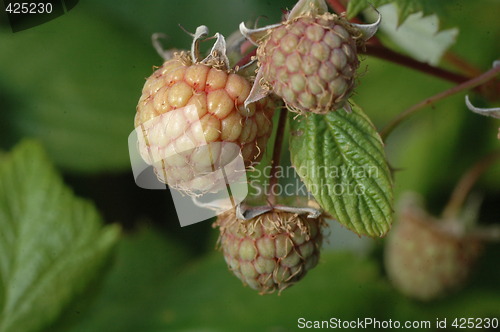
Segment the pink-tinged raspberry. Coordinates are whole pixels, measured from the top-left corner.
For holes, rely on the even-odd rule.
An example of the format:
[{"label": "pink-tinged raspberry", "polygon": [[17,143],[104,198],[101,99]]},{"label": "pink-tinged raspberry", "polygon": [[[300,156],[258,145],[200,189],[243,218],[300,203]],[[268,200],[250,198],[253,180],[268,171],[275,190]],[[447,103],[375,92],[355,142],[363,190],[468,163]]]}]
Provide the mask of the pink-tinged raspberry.
[{"label": "pink-tinged raspberry", "polygon": [[249,220],[238,219],[234,210],[229,210],[219,216],[215,224],[220,227],[220,234],[219,243],[229,268],[243,283],[263,294],[271,293],[275,291],[281,291],[302,279],[306,273],[317,265],[319,258],[322,239],[321,228],[323,221],[321,217],[311,219],[306,216],[288,212],[274,210],[267,212]]},{"label": "pink-tinged raspberry", "polygon": [[436,219],[428,215],[420,206],[409,200],[400,213],[398,222],[389,234],[385,249],[385,265],[388,276],[394,287],[407,296],[423,301],[427,301],[439,298],[464,286],[481,251],[481,242],[476,238],[462,234],[454,234],[452,229],[448,228],[445,221]]},{"label": "pink-tinged raspberry", "polygon": [[324,114],[341,108],[350,111],[348,100],[356,85],[356,70],[360,67],[356,49],[375,34],[381,21],[380,16],[374,24],[356,24],[348,22],[345,18],[328,12],[328,7],[325,0],[299,0],[281,23],[253,29],[247,28],[244,23],[240,23],[240,32],[251,42],[258,47],[257,54],[259,69],[247,103],[253,102],[273,92],[284,100],[289,110],[300,113],[311,113]]},{"label": "pink-tinged raspberry", "polygon": [[310,112],[323,114],[336,109],[342,108],[354,89],[356,72],[359,65],[356,46],[356,30],[343,18],[328,13],[320,16],[305,16],[289,21],[278,27],[270,30],[268,37],[264,39],[257,52],[257,56],[263,72],[264,84],[269,84],[273,91],[284,100],[289,108],[302,113]]},{"label": "pink-tinged raspberry", "polygon": [[[245,107],[244,102],[250,92],[251,84],[245,77],[231,72],[216,62],[194,62],[185,53],[167,61],[146,80],[137,108],[135,126],[141,130],[143,138],[139,137],[139,149],[144,160],[154,166],[159,179],[170,186],[188,193],[202,193],[212,190],[215,184],[223,179],[215,171],[230,164],[240,152],[244,163],[243,169],[260,160],[272,130],[272,117],[275,106],[274,100],[266,98]],[[238,171],[238,164],[232,170]]]}]

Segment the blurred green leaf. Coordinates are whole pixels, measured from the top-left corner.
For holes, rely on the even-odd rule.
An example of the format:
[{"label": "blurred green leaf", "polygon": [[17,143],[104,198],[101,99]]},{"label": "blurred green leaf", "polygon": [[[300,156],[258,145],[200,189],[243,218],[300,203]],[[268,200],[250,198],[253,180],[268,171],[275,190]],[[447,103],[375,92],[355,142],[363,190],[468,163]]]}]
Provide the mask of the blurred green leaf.
[{"label": "blurred green leaf", "polygon": [[41,26],[19,33],[0,32],[0,43],[2,47],[0,54],[0,63],[9,65],[0,65],[0,86],[7,86],[10,99],[2,112],[1,120],[13,137],[8,141],[17,141],[24,137],[33,137],[42,141],[47,148],[50,158],[59,166],[71,171],[90,172],[128,169],[130,165],[126,138],[132,130],[136,104],[146,77],[152,73],[152,66],[161,64],[161,58],[155,57],[149,39],[140,40],[130,31],[107,17],[101,17],[94,12],[74,9],[71,13]]},{"label": "blurred green leaf", "polygon": [[[298,317],[319,318],[329,318],[332,313],[341,313],[342,318],[355,318],[372,309],[372,302],[384,295],[388,288],[378,274],[376,265],[349,254],[325,254],[319,266],[297,285],[279,295],[262,296],[244,285],[228,270],[221,253],[214,253],[197,260],[188,260],[182,248],[175,241],[167,240],[148,230],[143,230],[139,233],[125,239],[119,249],[117,262],[110,274],[100,297],[90,311],[83,315],[79,324],[68,331],[74,332],[95,331],[119,332],[156,331],[224,331],[247,330],[278,331],[291,329],[296,326]],[[389,299],[375,311],[377,315],[383,315],[385,308],[392,303]],[[325,298],[325,293],[332,294]]]},{"label": "blurred green leaf", "polygon": [[158,232],[143,225],[138,232],[123,238],[117,249],[117,257],[111,270],[102,286],[101,291],[91,308],[75,308],[70,314],[74,317],[65,317],[65,320],[79,323],[69,329],[65,324],[60,331],[82,332],[93,331],[121,332],[126,331],[146,331],[163,303],[171,296],[166,290],[172,285],[172,281],[191,256],[183,245],[172,240],[167,240]]},{"label": "blurred green leaf", "polygon": [[[201,259],[186,261],[177,243],[144,230],[139,234],[125,240],[120,249],[118,260],[106,284],[101,297],[91,311],[83,315],[79,325],[66,331],[76,332],[97,331],[121,332],[158,331],[281,331],[301,330],[297,327],[299,317],[309,320],[327,320],[337,318],[344,321],[371,318],[382,320],[406,320],[427,319],[434,323],[436,317],[452,319],[461,315],[465,317],[497,317],[500,313],[500,298],[495,292],[498,272],[490,265],[483,268],[486,278],[482,274],[476,278],[482,282],[444,300],[424,304],[408,299],[397,293],[380,273],[377,261],[369,257],[362,257],[346,252],[323,252],[318,266],[296,285],[281,293],[262,296],[244,285],[228,270],[221,253],[209,254]],[[155,259],[151,257],[151,252],[162,248]],[[493,263],[496,256],[492,255],[488,263]]]},{"label": "blurred green leaf", "polygon": [[117,226],[102,227],[102,220],[93,206],[87,202],[77,198],[65,186],[51,165],[40,145],[30,140],[21,144],[0,163],[0,332],[36,331],[50,323],[60,314],[62,309],[91,282],[102,267],[119,235],[119,230]]},{"label": "blurred green leaf", "polygon": [[[381,274],[376,261],[368,257],[361,257],[345,252],[323,252],[318,266],[296,285],[286,290],[280,295],[275,294],[263,296],[257,294],[254,290],[242,286],[241,282],[228,270],[221,254],[208,256],[204,259],[192,264],[175,278],[168,289],[165,304],[159,308],[154,331],[191,331],[195,330],[218,331],[279,331],[302,330],[297,327],[298,319],[302,317],[309,320],[328,320],[333,317],[343,320],[355,320],[369,317],[381,320],[414,320],[420,318],[426,318],[434,322],[437,317],[451,319],[461,314],[467,317],[494,317],[500,315],[500,296],[493,291],[498,272],[490,273],[489,281],[469,288],[445,300],[436,302],[429,305],[409,300],[395,291]],[[486,273],[492,267],[485,266]]]},{"label": "blurred green leaf", "polygon": [[393,199],[391,175],[387,164],[382,141],[369,119],[358,105],[353,105],[353,113],[348,113],[343,110],[339,110],[323,115],[312,114],[297,120],[290,119],[292,132],[290,139],[291,160],[297,172],[319,204],[342,224],[351,230],[361,235],[382,236],[389,230],[392,222],[393,207]]},{"label": "blurred green leaf", "polygon": [[369,311],[376,316],[385,316],[393,301],[385,296],[386,301],[375,308],[373,303],[386,295],[389,288],[379,274],[375,263],[348,253],[335,252],[322,255],[319,265],[313,270],[309,271],[306,277],[298,283],[281,294],[259,295],[256,291],[244,286],[228,269],[221,254],[211,255],[193,265],[177,277],[169,290],[171,295],[157,318],[159,327],[163,327],[163,330],[194,330],[202,328],[213,331],[233,331],[237,330],[256,331],[285,331],[297,329],[297,322],[300,317],[313,320],[320,320],[335,317],[343,319],[354,319],[365,316]]},{"label": "blurred green leaf", "polygon": [[[220,32],[227,38],[232,32],[237,31],[240,22],[249,20],[254,21],[260,16],[268,24],[280,22],[283,8],[292,8],[296,0],[282,0],[278,1],[258,0],[215,0],[211,1],[201,0],[177,1],[147,1],[121,0],[119,7],[113,1],[88,0],[80,5],[87,5],[107,11],[111,16],[118,16],[130,26],[147,38],[154,32],[165,32],[168,36],[165,45],[169,47],[189,48],[191,41],[188,35],[181,30],[178,25],[180,24],[192,33],[198,25],[206,25],[211,33]],[[203,49],[209,45],[203,45]]]},{"label": "blurred green leaf", "polygon": [[445,6],[450,4],[445,1],[427,0],[350,0],[347,7],[347,15],[350,19],[362,11],[372,6],[377,7],[390,3],[394,3],[398,9],[398,25],[402,24],[410,15],[414,13],[423,12],[423,16],[436,13],[443,14]]}]

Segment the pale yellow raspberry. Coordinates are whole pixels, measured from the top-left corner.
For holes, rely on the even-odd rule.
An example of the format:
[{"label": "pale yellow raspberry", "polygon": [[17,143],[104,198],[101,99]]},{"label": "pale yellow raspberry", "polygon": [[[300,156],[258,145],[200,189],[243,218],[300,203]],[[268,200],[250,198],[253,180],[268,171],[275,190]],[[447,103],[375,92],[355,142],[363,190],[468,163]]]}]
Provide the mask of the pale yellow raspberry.
[{"label": "pale yellow raspberry", "polygon": [[[188,193],[201,193],[212,190],[212,186],[220,182],[216,171],[232,161],[238,154],[234,151],[240,152],[243,158],[244,166],[249,167],[260,160],[272,130],[272,117],[276,104],[272,99],[266,98],[245,107],[244,102],[250,93],[251,83],[245,77],[200,63],[193,64],[185,57],[179,56],[174,59],[167,61],[146,80],[137,108],[135,124],[139,134],[139,147],[141,155],[146,162],[154,166],[159,179],[173,187]],[[210,173],[216,173],[212,179]]]}]

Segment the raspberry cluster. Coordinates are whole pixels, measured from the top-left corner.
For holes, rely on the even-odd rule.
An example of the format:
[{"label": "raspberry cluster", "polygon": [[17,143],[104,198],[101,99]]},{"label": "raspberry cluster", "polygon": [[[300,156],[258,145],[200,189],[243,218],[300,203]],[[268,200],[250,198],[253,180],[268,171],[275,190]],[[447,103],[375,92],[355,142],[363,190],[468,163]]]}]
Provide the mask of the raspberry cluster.
[{"label": "raspberry cluster", "polygon": [[[305,114],[309,112],[323,114],[342,108],[350,110],[348,99],[355,86],[356,71],[359,65],[357,54],[358,41],[371,37],[362,27],[350,23],[340,16],[328,13],[325,0],[300,0],[281,23],[258,29],[248,30],[244,24],[240,25],[242,38],[228,47],[223,36],[217,33],[215,43],[209,54],[201,60],[198,43],[209,35],[206,26],[197,27],[190,52],[164,51],[153,37],[155,47],[166,61],[146,81],[138,104],[135,119],[139,150],[144,161],[153,166],[160,181],[191,196],[197,196],[218,191],[257,163],[262,157],[272,131],[273,112],[283,101],[289,110]],[[238,205],[220,215],[215,225],[220,228],[220,245],[230,269],[246,284],[262,293],[280,292],[304,277],[318,262],[322,239],[321,228],[323,217],[321,210],[295,204],[291,206],[274,206],[269,199],[267,205],[255,208],[259,213],[248,216],[242,215]],[[257,46],[255,60],[241,66],[230,66],[226,50],[240,50],[239,57],[243,57],[241,46],[246,37]],[[245,76],[246,68],[251,68],[256,59],[256,76]],[[241,158],[243,166],[236,163]]]}]

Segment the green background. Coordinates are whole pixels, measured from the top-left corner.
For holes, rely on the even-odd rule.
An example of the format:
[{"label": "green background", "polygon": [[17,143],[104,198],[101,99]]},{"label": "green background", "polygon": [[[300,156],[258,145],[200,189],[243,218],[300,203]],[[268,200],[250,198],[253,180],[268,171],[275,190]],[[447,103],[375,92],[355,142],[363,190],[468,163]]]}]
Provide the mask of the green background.
[{"label": "green background", "polygon": [[[132,130],[135,109],[144,81],[162,61],[149,42],[152,32],[165,32],[169,37],[166,46],[187,49],[191,38],[179,28],[178,23],[191,32],[204,23],[214,32],[230,35],[241,21],[253,21],[261,15],[260,25],[278,22],[283,8],[292,8],[294,1],[249,0],[185,1],[109,1],[83,0],[70,12],[48,23],[14,34],[6,25],[0,26],[0,148],[6,153],[24,138],[33,138],[41,143],[66,183],[78,195],[92,200],[108,223],[120,223],[125,230],[114,256],[100,282],[92,284],[84,295],[76,299],[46,331],[285,331],[297,329],[297,319],[320,320],[336,317],[343,320],[370,317],[386,320],[430,320],[460,317],[500,317],[500,290],[499,245],[490,244],[471,281],[464,290],[446,299],[424,304],[402,297],[387,281],[382,263],[383,240],[359,239],[333,225],[332,242],[324,249],[320,263],[304,280],[281,295],[261,296],[242,284],[226,269],[221,253],[214,250],[217,234],[208,221],[184,228],[180,228],[168,191],[145,191],[135,186],[128,157],[127,137]],[[438,215],[460,176],[473,162],[500,145],[496,138],[499,122],[467,111],[462,92],[422,111],[398,128],[386,143],[389,163],[398,170],[395,180],[396,199],[405,191],[416,191],[424,196],[431,211]],[[401,111],[425,98],[451,87],[451,83],[364,55],[361,69],[366,71],[353,98],[379,129]],[[460,34],[452,50],[482,70],[487,70],[500,53],[498,15],[500,2],[492,0],[470,1],[454,1],[441,19],[446,26],[458,26]],[[497,165],[481,178],[475,189],[483,198],[479,223],[499,225],[500,169]],[[494,106],[472,93],[473,103],[479,106]]]}]

